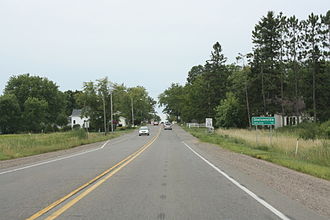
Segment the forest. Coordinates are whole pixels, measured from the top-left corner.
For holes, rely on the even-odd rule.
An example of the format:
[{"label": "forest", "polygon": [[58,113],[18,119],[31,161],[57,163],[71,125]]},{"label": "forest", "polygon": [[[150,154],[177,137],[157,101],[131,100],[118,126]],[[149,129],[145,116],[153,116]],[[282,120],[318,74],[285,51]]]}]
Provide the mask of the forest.
[{"label": "forest", "polygon": [[239,53],[236,58],[236,63],[228,64],[220,43],[216,42],[213,46],[210,58],[203,64],[193,66],[188,73],[185,85],[174,83],[159,96],[159,103],[164,109],[164,113],[169,114],[169,119],[181,122],[205,122],[205,118],[214,118],[216,127],[246,127],[251,126],[250,120],[252,116],[271,116],[275,114],[280,114],[284,116],[299,116],[317,122],[324,122],[330,119],[330,10],[324,15],[316,15],[312,13],[303,21],[294,16],[287,16],[282,13],[276,14],[270,11],[259,20],[252,31],[252,41],[253,47],[250,53]]}]

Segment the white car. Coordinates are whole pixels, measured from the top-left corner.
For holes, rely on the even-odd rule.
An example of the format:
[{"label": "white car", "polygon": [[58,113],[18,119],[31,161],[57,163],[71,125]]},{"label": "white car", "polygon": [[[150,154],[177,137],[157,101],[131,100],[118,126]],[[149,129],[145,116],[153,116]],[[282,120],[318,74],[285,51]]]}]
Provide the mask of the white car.
[{"label": "white car", "polygon": [[141,127],[139,129],[139,136],[144,135],[148,135],[149,137],[150,133],[149,128],[145,126]]},{"label": "white car", "polygon": [[172,130],[172,126],[171,123],[167,122],[164,124],[164,130]]}]

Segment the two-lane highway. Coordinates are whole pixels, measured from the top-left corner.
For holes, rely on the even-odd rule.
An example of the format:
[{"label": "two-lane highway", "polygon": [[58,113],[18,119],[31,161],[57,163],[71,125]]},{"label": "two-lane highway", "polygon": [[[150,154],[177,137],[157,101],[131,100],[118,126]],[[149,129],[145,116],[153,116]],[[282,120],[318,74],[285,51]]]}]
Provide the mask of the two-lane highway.
[{"label": "two-lane highway", "polygon": [[[186,139],[185,132],[176,125],[172,131],[163,131],[160,126],[151,127],[151,137],[145,136],[139,137],[136,133],[128,135],[126,139],[120,142],[112,141],[105,145],[102,149],[45,164],[0,175],[0,219],[25,219],[32,216],[32,219],[192,219],[306,219],[326,219],[297,205],[286,197],[282,198],[283,207],[276,207],[265,199],[258,196],[258,192],[252,191],[231,177],[231,173],[225,173],[195,150],[193,145]],[[69,195],[85,184],[89,183],[75,194]],[[104,171],[108,173],[100,176]],[[268,190],[265,186],[262,191]],[[100,177],[92,182],[95,177]]]},{"label": "two-lane highway", "polygon": [[102,143],[99,148],[90,150],[83,154],[79,153],[63,157],[64,159],[59,158],[53,159],[39,163],[35,166],[30,167],[30,165],[4,170],[0,170],[0,185],[0,219],[25,219],[31,215],[77,188],[91,180],[137,150],[151,139],[156,134],[154,133],[149,137],[146,136],[138,138],[135,134],[126,135],[126,139],[120,141],[112,140],[102,148]]}]

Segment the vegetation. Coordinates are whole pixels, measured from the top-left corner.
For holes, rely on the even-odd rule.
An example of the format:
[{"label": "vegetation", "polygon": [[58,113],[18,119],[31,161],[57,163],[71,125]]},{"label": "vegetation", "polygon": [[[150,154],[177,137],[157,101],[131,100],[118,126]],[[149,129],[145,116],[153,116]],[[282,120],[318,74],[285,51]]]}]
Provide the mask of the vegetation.
[{"label": "vegetation", "polygon": [[[269,161],[322,178],[330,179],[330,69],[330,11],[325,15],[318,15],[310,14],[307,19],[299,21],[295,16],[288,17],[282,13],[276,14],[270,11],[256,24],[252,33],[252,39],[253,47],[251,52],[244,54],[239,53],[235,64],[227,64],[220,43],[216,42],[213,46],[210,59],[206,61],[204,65],[194,65],[188,73],[186,85],[173,84],[159,96],[159,104],[164,107],[164,113],[180,122],[195,122],[204,123],[206,118],[213,118],[215,127],[220,128],[213,135],[202,129],[187,129],[195,136],[206,142],[214,143],[231,150]],[[303,123],[297,126],[281,128],[275,131],[271,137],[267,130],[251,131],[251,117],[256,116],[272,116],[279,113],[284,116],[299,116],[314,123]],[[248,128],[249,126],[250,130],[234,128]]]},{"label": "vegetation", "polygon": [[[90,117],[90,125],[93,130],[99,130],[104,131],[104,116],[106,119],[106,128],[108,132],[111,125],[111,95],[112,97],[114,126],[116,126],[120,116],[126,117],[128,123],[132,123],[132,106],[133,104],[134,118],[134,124],[140,124],[145,121],[149,121],[157,118],[157,116],[154,108],[156,103],[148,94],[145,88],[140,86],[128,88],[123,85],[115,84],[109,81],[107,77],[103,79],[97,80],[97,82],[85,82],[82,92],[76,95],[76,100],[79,105],[83,107],[83,115]],[[105,116],[104,115],[104,109],[106,109]]]},{"label": "vegetation", "polygon": [[6,86],[4,91],[4,95],[0,97],[1,114],[0,125],[0,131],[4,133],[14,133],[23,131],[38,132],[44,130],[48,127],[62,126],[67,124],[65,113],[65,101],[63,93],[58,90],[58,86],[54,83],[45,78],[43,78],[36,76],[31,76],[27,73],[22,75],[11,77]]},{"label": "vegetation", "polygon": [[[139,86],[130,88],[126,88],[125,86],[112,83],[106,78],[98,80],[96,83],[92,82],[86,82],[82,91],[73,91],[69,90],[64,92],[59,91],[58,86],[53,82],[45,78],[28,74],[19,75],[11,77],[6,86],[4,91],[4,95],[0,96],[0,133],[8,134],[13,133],[24,133],[28,132],[37,133],[43,132],[45,133],[58,131],[68,125],[68,118],[71,114],[73,109],[83,109],[83,115],[90,118],[90,131],[104,131],[104,128],[108,131],[112,122],[115,127],[120,116],[126,118],[128,123],[132,123],[132,104],[134,107],[134,124],[138,124],[153,119],[159,119],[154,109],[156,103],[148,94],[145,88]],[[110,102],[110,94],[112,94],[113,102],[113,110],[111,113]],[[113,121],[111,122],[110,114],[113,114]],[[104,116],[104,108],[107,112]],[[103,125],[105,120],[106,126]]]},{"label": "vegetation", "polygon": [[28,156],[54,151],[66,149],[81,145],[86,144],[103,141],[117,137],[123,134],[128,131],[118,131],[109,134],[105,136],[103,133],[88,133],[83,129],[76,129],[69,132],[64,132],[44,134],[20,134],[0,135],[0,160],[4,160]]},{"label": "vegetation", "polygon": [[[197,65],[192,67],[188,74],[186,85],[173,84],[159,96],[159,104],[164,107],[164,112],[179,121],[188,122],[204,122],[206,117],[216,119],[215,125],[222,127],[246,127],[250,125],[250,118],[254,116],[280,114],[288,116],[292,115],[306,117],[313,117],[314,122],[322,122],[330,120],[330,11],[325,15],[309,15],[307,19],[299,21],[295,16],[288,17],[281,13],[276,14],[270,11],[256,24],[252,34],[253,49],[250,53],[238,54],[236,64],[226,64],[226,58],[222,52],[221,44],[217,42],[213,45],[210,59],[203,65]],[[232,112],[233,108],[238,110]]]},{"label": "vegetation", "polygon": [[318,177],[330,180],[330,140],[320,140],[316,141],[308,140],[301,140],[299,144],[299,150],[296,154],[296,144],[297,136],[293,135],[284,131],[274,134],[271,144],[270,141],[269,132],[265,131],[258,131],[258,144],[256,144],[256,136],[255,131],[243,129],[219,129],[213,134],[207,133],[206,129],[198,128],[190,129],[186,128],[187,131],[202,141],[212,143],[235,152],[249,155],[256,158],[265,160],[302,172]]}]

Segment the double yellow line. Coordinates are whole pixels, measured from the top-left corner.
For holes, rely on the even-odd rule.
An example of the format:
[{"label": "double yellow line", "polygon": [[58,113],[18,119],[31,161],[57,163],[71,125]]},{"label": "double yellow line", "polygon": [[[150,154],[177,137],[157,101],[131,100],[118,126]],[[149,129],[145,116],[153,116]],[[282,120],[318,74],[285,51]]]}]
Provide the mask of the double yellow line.
[{"label": "double yellow line", "polygon": [[86,196],[95,189],[107,180],[132,161],[148,148],[152,145],[159,136],[161,130],[159,130],[156,136],[152,138],[149,142],[144,145],[138,150],[121,161],[112,167],[102,173],[93,179],[76,189],[63,197],[26,219],[27,220],[33,220],[38,218],[66,201],[81,192],[83,192],[71,200],[59,209],[46,218],[46,220],[51,220],[56,218],[78,202],[80,200]]}]

